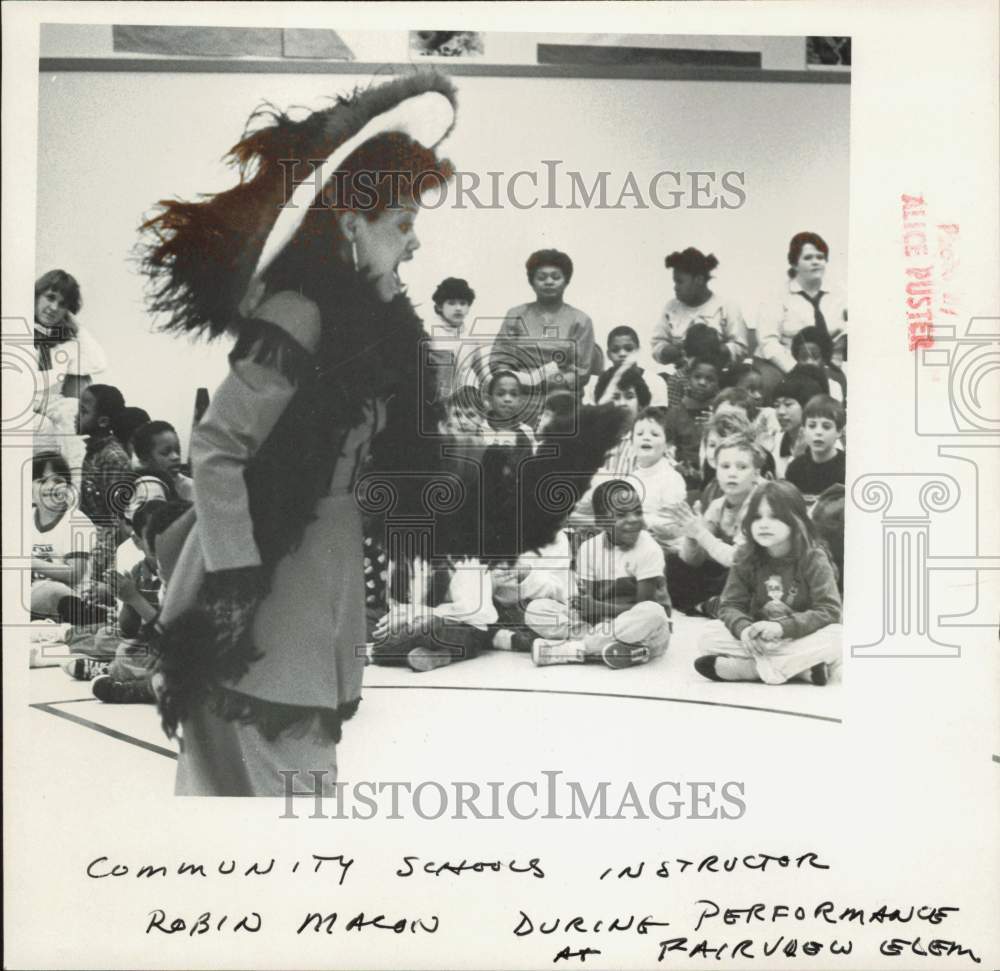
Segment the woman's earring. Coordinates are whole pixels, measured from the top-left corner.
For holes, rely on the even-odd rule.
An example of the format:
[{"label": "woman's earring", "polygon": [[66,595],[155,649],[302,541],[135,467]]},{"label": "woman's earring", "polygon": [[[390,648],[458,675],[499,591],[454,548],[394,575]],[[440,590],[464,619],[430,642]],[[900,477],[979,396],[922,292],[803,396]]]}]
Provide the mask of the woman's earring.
[{"label": "woman's earring", "polygon": [[358,270],[357,247],[356,240],[352,238],[351,241],[351,248],[353,268],[356,274]]}]

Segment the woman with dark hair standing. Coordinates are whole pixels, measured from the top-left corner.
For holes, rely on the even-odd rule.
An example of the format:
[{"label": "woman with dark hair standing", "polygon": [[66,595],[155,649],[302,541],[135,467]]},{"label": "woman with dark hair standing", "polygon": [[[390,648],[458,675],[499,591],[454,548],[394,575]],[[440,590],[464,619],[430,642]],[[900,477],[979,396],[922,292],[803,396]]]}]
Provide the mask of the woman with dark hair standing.
[{"label": "woman with dark hair standing", "polygon": [[731,363],[739,363],[748,352],[747,327],[739,307],[730,301],[722,301],[708,286],[712,272],[720,263],[713,254],[705,255],[695,248],[690,247],[682,251],[669,254],[665,259],[665,267],[672,271],[675,296],[667,304],[653,331],[652,350],[654,359],[661,364],[677,363],[682,359],[684,337],[692,324],[705,324],[717,332]]},{"label": "woman with dark hair standing", "polygon": [[800,232],[791,238],[788,253],[788,280],[785,291],[779,299],[764,304],[759,311],[756,329],[757,344],[756,363],[768,390],[773,390],[781,377],[792,369],[796,363],[792,351],[792,342],[796,334],[805,327],[815,327],[824,339],[829,338],[833,344],[833,363],[839,365],[846,356],[846,335],[847,307],[843,299],[823,287],[829,256],[829,247],[823,238],[813,232]]}]

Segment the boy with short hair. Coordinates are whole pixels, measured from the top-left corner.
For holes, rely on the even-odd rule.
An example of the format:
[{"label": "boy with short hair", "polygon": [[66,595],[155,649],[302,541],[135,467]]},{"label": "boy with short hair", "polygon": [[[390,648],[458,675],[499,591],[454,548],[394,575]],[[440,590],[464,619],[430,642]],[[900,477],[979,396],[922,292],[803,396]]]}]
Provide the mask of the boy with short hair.
[{"label": "boy with short hair", "polygon": [[719,358],[711,356],[690,358],[683,394],[677,402],[671,404],[666,411],[666,422],[668,438],[675,446],[675,460],[677,469],[683,477],[690,492],[699,492],[703,485],[700,457],[702,430],[711,415],[711,404],[718,391],[721,371]]},{"label": "boy with short hair", "polygon": [[806,450],[788,465],[785,478],[797,487],[810,504],[831,485],[846,483],[846,453],[837,447],[846,422],[845,411],[842,405],[829,395],[818,395],[808,401],[803,411],[803,432]]},{"label": "boy with short hair", "polygon": [[640,497],[632,484],[618,478],[600,484],[594,493],[594,510],[602,531],[581,546],[576,559],[580,593],[571,599],[570,607],[542,598],[527,605],[524,618],[530,627],[542,636],[532,642],[532,659],[537,666],[595,661],[616,669],[641,664],[665,653],[671,636],[670,604],[664,572],[665,562],[662,550],[645,528]]},{"label": "boy with short hair", "polygon": [[819,384],[810,377],[801,373],[789,373],[777,385],[774,392],[773,404],[778,422],[782,432],[772,451],[775,464],[775,474],[778,479],[783,478],[791,461],[803,453],[806,447],[802,426],[803,410],[810,399],[823,393]]},{"label": "boy with short hair", "polygon": [[649,387],[652,405],[665,407],[669,403],[665,376],[659,372],[665,371],[663,366],[658,365],[643,354],[638,334],[632,327],[625,325],[613,327],[607,336],[606,349],[610,372],[627,361],[634,365]]},{"label": "boy with short hair", "polygon": [[765,459],[764,451],[747,434],[734,434],[723,439],[716,448],[716,477],[719,494],[700,515],[700,503],[693,510],[682,504],[675,509],[678,525],[685,538],[677,557],[671,557],[668,570],[669,587],[672,600],[682,610],[713,617],[737,549],[743,539],[741,528],[751,496],[759,482]]},{"label": "boy with short hair", "polygon": [[841,403],[846,402],[846,378],[842,370],[832,363],[833,353],[833,342],[829,335],[822,332],[816,327],[803,327],[792,340],[791,351],[797,365],[811,365],[821,368],[828,379],[830,395]]},{"label": "boy with short hair", "polygon": [[690,326],[683,337],[681,361],[667,366],[661,376],[667,385],[668,393],[668,405],[680,404],[688,389],[688,382],[694,360],[710,360],[716,363],[720,375],[725,354],[719,334],[706,324],[696,323]]}]

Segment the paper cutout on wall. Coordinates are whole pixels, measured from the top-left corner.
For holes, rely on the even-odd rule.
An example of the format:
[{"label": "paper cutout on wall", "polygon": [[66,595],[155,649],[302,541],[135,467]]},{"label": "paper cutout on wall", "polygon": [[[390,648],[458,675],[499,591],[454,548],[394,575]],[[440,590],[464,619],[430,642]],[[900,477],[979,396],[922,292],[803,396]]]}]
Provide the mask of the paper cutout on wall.
[{"label": "paper cutout on wall", "polygon": [[282,57],[282,30],[277,28],[196,27],[171,26],[113,25],[113,49],[117,52],[176,55],[217,56],[255,56]]},{"label": "paper cutout on wall", "polygon": [[113,25],[113,50],[118,53],[135,53],[186,56],[236,57],[240,56],[306,58],[332,60],[353,60],[354,54],[335,31],[323,29],[305,29]]}]

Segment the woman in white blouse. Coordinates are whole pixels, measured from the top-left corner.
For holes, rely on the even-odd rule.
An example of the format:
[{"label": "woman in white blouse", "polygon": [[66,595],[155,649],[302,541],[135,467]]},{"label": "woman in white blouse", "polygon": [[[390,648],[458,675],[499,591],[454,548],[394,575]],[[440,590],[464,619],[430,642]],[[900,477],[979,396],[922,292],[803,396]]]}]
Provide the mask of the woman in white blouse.
[{"label": "woman in white blouse", "polygon": [[811,326],[829,335],[834,347],[834,362],[839,365],[846,356],[846,336],[847,306],[843,299],[823,286],[829,255],[829,247],[822,237],[812,232],[799,232],[790,240],[788,255],[788,282],[781,297],[763,305],[758,314],[756,333],[757,338],[756,361],[757,368],[769,392],[795,364],[791,348],[794,336],[804,327]]}]

